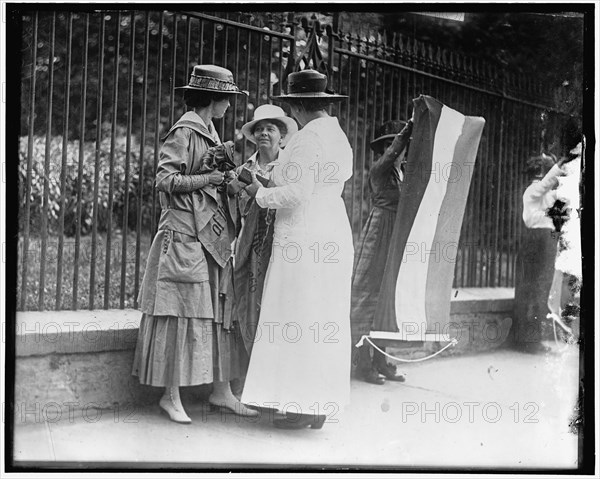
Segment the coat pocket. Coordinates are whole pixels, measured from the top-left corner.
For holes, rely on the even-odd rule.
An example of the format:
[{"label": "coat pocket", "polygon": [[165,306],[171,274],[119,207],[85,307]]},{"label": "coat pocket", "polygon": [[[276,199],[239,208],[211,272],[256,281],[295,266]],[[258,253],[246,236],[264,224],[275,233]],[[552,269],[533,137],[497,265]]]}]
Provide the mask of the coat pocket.
[{"label": "coat pocket", "polygon": [[208,267],[201,242],[179,242],[169,241],[168,247],[161,252],[158,267],[158,281],[164,281],[182,283],[197,283],[208,281],[209,277],[208,271]]}]

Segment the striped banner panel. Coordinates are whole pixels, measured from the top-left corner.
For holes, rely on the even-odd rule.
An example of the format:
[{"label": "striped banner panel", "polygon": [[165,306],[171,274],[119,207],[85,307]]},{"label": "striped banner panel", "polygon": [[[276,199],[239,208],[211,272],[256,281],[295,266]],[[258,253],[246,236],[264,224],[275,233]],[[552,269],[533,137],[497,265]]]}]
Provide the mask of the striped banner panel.
[{"label": "striped banner panel", "polygon": [[467,198],[480,139],[485,122],[483,118],[465,116],[429,96],[421,96],[414,100],[414,125],[391,244],[376,312],[371,337],[376,338],[423,341],[431,334],[448,333],[450,310],[450,297],[459,237]]}]

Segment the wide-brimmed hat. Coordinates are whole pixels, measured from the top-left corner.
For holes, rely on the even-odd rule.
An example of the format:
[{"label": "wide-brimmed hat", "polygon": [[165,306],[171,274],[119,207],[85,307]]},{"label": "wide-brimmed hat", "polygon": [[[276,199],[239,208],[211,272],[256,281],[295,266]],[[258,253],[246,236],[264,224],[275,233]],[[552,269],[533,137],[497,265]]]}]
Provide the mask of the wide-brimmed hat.
[{"label": "wide-brimmed hat", "polygon": [[241,131],[246,138],[253,143],[256,143],[253,133],[254,128],[257,123],[263,120],[275,120],[284,124],[287,129],[287,133],[283,139],[280,146],[284,146],[289,141],[290,137],[298,131],[297,123],[291,118],[287,116],[282,108],[278,106],[269,104],[265,104],[256,108],[253,119],[242,126]]},{"label": "wide-brimmed hat", "polygon": [[375,133],[375,139],[371,141],[370,145],[372,149],[376,149],[382,141],[386,139],[393,138],[406,126],[407,122],[402,120],[391,120],[378,127]]},{"label": "wide-brimmed hat", "polygon": [[314,98],[325,99],[333,101],[339,101],[348,97],[345,95],[338,95],[327,89],[327,76],[315,70],[310,69],[289,74],[287,78],[287,94],[273,97],[273,99],[284,101],[291,101],[301,99]]},{"label": "wide-brimmed hat", "polygon": [[248,93],[240,90],[234,81],[233,75],[231,71],[222,67],[214,65],[197,65],[193,68],[188,85],[184,86],[176,87],[176,89],[184,89],[204,91],[220,93],[243,94]]}]

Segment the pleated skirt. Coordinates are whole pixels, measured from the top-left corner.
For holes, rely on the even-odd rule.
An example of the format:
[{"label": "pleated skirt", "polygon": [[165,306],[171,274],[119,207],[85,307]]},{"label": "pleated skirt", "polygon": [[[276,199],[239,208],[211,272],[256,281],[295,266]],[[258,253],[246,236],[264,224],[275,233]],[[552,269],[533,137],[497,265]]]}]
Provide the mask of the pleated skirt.
[{"label": "pleated skirt", "polygon": [[[244,377],[248,366],[248,359],[238,323],[230,324],[225,329],[222,316],[218,322],[211,318],[188,318],[184,317],[143,314],[140,323],[132,370],[132,374],[138,377],[141,384],[160,387],[191,386],[229,380]],[[208,266],[210,288],[219,288],[222,270],[207,252],[206,257]],[[231,300],[222,294],[211,294],[213,301],[221,301],[218,306],[213,303],[213,311],[226,311],[225,302]],[[151,255],[147,268],[157,268],[158,255]]]},{"label": "pleated skirt", "polygon": [[221,324],[215,323],[211,319],[181,318],[170,316],[155,316],[144,314],[139,327],[138,340],[134,356],[133,375],[138,376],[140,384],[161,387],[190,386],[211,383],[215,381],[226,381],[242,377],[247,369],[248,359],[238,330],[228,331],[224,330]]}]

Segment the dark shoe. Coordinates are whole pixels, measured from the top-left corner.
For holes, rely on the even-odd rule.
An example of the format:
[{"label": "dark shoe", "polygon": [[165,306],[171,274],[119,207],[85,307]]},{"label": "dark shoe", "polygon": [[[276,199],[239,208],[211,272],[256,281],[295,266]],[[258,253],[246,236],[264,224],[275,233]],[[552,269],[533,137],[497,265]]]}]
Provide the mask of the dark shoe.
[{"label": "dark shoe", "polygon": [[376,369],[372,368],[362,372],[358,371],[357,374],[357,378],[362,380],[371,384],[380,385],[385,384],[385,377],[381,376]]},{"label": "dark shoe", "polygon": [[397,373],[397,369],[396,366],[388,363],[385,356],[379,351],[375,350],[374,352],[373,363],[374,367],[378,373],[382,374],[387,380],[399,382],[405,382],[405,376]]},{"label": "dark shoe", "polygon": [[385,382],[385,378],[379,375],[373,364],[373,360],[371,356],[371,350],[370,346],[365,344],[359,348],[358,355],[358,361],[356,369],[356,377],[369,383],[379,385],[383,385]]},{"label": "dark shoe", "polygon": [[384,362],[384,365],[377,366],[377,371],[384,376],[387,380],[399,382],[405,382],[405,376],[397,373],[397,369],[395,365],[392,365]]},{"label": "dark shoe", "polygon": [[308,427],[315,429],[321,429],[325,421],[326,417],[325,415],[316,415],[292,413],[287,413],[285,418],[273,420],[273,424],[276,428],[283,429],[302,429]]}]

